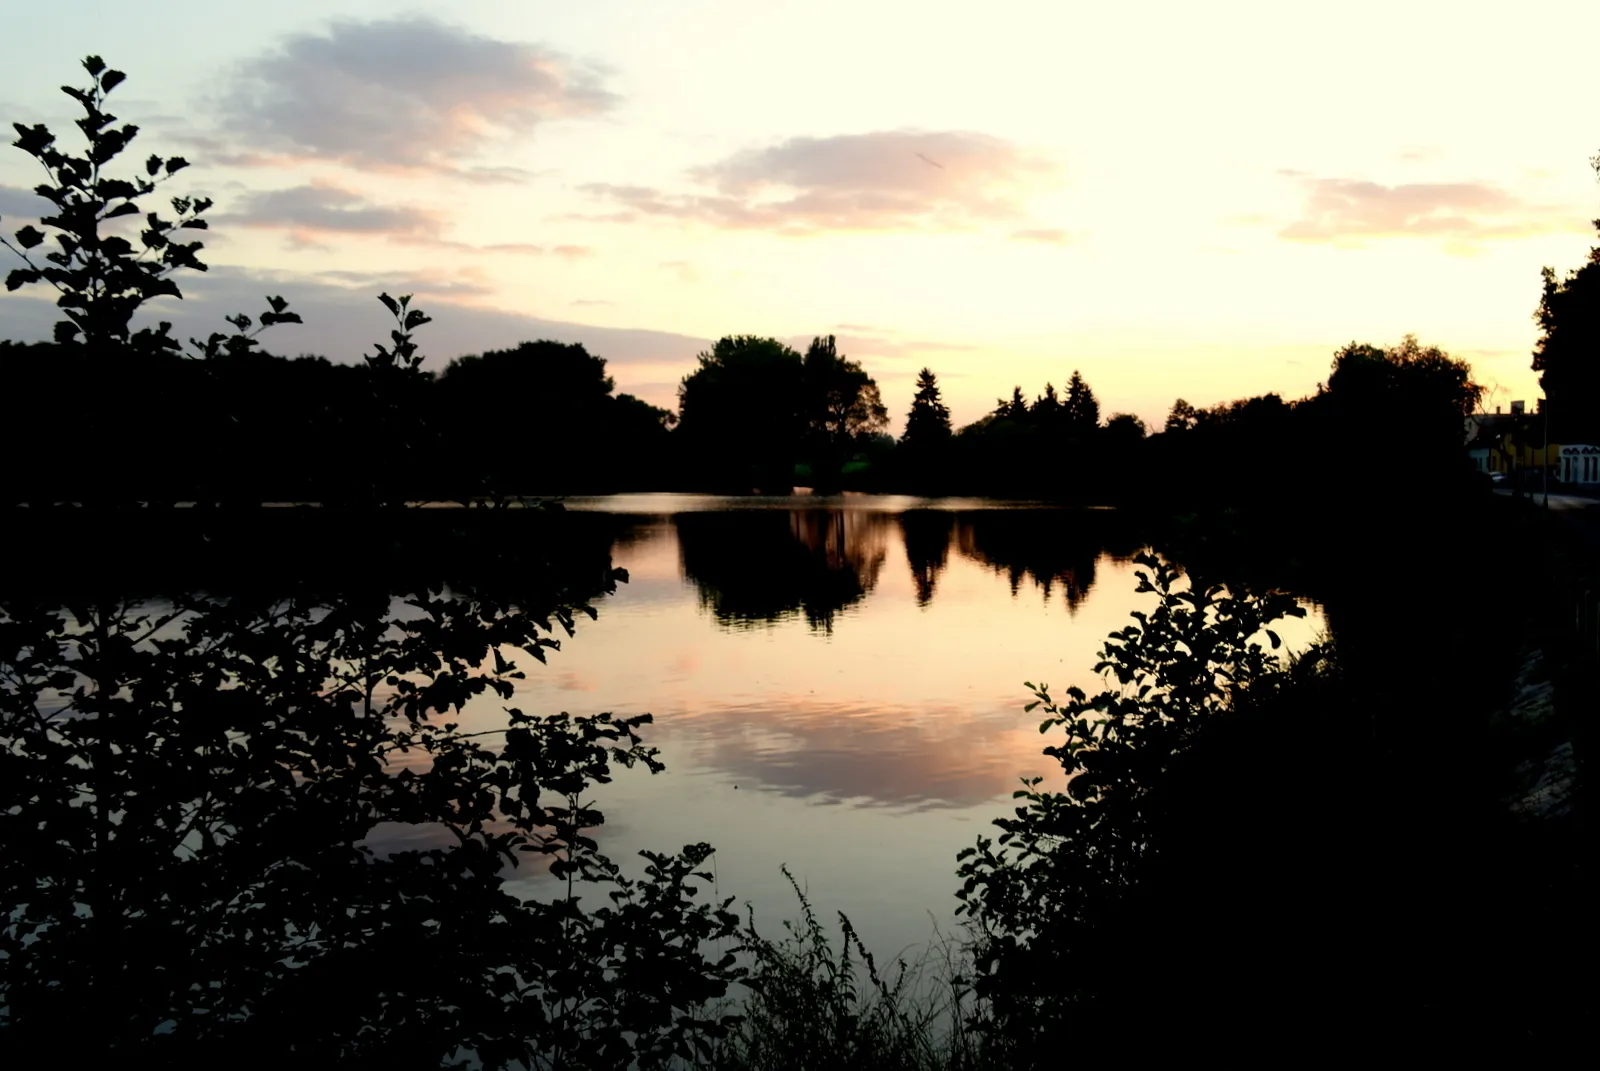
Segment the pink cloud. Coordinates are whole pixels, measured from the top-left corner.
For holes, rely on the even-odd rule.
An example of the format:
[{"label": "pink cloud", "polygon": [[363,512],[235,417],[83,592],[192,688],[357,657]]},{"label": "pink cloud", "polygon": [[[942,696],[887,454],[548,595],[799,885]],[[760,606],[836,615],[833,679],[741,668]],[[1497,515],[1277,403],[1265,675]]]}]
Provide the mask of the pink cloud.
[{"label": "pink cloud", "polygon": [[1459,246],[1486,239],[1512,238],[1577,228],[1585,220],[1562,208],[1530,204],[1493,185],[1482,183],[1417,183],[1392,186],[1361,180],[1307,177],[1287,172],[1308,191],[1300,218],[1278,231],[1284,239],[1308,242],[1334,242],[1347,239],[1413,237],[1441,239]]},{"label": "pink cloud", "polygon": [[740,152],[722,161],[692,170],[687,177],[707,192],[677,193],[644,186],[591,184],[588,192],[625,207],[624,216],[655,216],[731,229],[761,229],[796,235],[830,232],[966,229],[993,221],[1018,218],[1027,196],[1055,177],[1056,167],[1002,139],[971,132],[884,131],[864,134],[792,138],[770,148]]}]

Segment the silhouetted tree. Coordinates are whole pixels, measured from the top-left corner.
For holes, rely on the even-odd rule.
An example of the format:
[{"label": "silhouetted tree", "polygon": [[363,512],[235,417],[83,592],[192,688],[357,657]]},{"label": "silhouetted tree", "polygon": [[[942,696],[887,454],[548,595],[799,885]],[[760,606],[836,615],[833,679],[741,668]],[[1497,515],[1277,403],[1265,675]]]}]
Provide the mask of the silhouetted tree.
[{"label": "silhouetted tree", "polygon": [[1198,410],[1183,398],[1179,398],[1174,403],[1166,419],[1164,430],[1168,432],[1185,431],[1193,428],[1198,423]]},{"label": "silhouetted tree", "polygon": [[1029,407],[1020,385],[1015,385],[1011,400],[997,399],[997,404],[993,414],[996,418],[1013,420],[1018,423],[1026,422],[1029,412]]},{"label": "silhouetted tree", "polygon": [[1551,433],[1554,441],[1575,439],[1590,442],[1600,440],[1600,247],[1592,247],[1586,264],[1559,280],[1553,268],[1542,268],[1543,292],[1535,317],[1541,332],[1533,353],[1532,369],[1541,373],[1540,383],[1550,407]]},{"label": "silhouetted tree", "polygon": [[1464,480],[1470,475],[1462,448],[1464,422],[1476,408],[1483,389],[1472,380],[1470,367],[1434,346],[1424,347],[1410,334],[1399,345],[1385,348],[1351,342],[1336,353],[1328,382],[1308,404],[1307,416],[1321,425],[1320,446],[1338,456],[1327,460],[1329,475],[1362,478],[1385,469],[1412,474],[1414,488],[1439,490],[1448,482]]},{"label": "silhouetted tree", "polygon": [[1118,413],[1112,415],[1107,421],[1105,428],[1108,437],[1121,444],[1136,443],[1144,439],[1147,433],[1147,429],[1143,421],[1136,414]]},{"label": "silhouetted tree", "polygon": [[856,438],[881,431],[887,425],[887,412],[881,401],[877,384],[858,362],[849,360],[837,352],[835,336],[830,335],[813,339],[803,360],[808,422],[812,431],[834,445],[847,444]]},{"label": "silhouetted tree", "polygon": [[787,488],[792,483],[793,467],[806,425],[803,360],[796,351],[775,339],[748,335],[722,337],[709,352],[698,354],[698,366],[679,385],[679,434],[685,441],[699,466],[718,485],[747,490],[753,487]]},{"label": "silhouetted tree", "polygon": [[[181,241],[181,232],[208,228],[202,215],[213,203],[206,198],[171,198],[171,220],[139,203],[189,163],[181,157],[150,156],[132,177],[115,177],[111,166],[139,133],[135,124],[121,124],[106,109],[107,97],[126,77],[92,55],[81,64],[92,79],[88,88],[61,87],[85,112],[76,124],[86,143],[81,156],[63,150],[47,126],[14,124],[19,136],[13,144],[41,164],[49,179],[34,189],[54,209],[39,221],[53,235],[28,224],[0,243],[24,265],[7,273],[6,290],[42,284],[55,290],[63,319],[54,326],[55,350],[43,352],[74,368],[74,422],[93,433],[74,442],[65,468],[45,462],[39,470],[67,475],[79,500],[104,502],[134,487],[148,451],[118,449],[129,399],[166,400],[160,409],[180,412],[189,425],[183,429],[202,448],[215,448],[213,440],[228,421],[233,399],[211,397],[208,408],[195,408],[193,396],[161,399],[161,391],[173,384],[181,349],[167,323],[135,329],[132,320],[144,301],[161,296],[182,297],[173,275],[182,270],[205,270],[199,240]],[[208,359],[249,354],[260,331],[273,324],[300,322],[281,297],[270,297],[258,324],[243,314],[227,317],[234,334],[213,333],[205,342],[190,340],[197,354]],[[138,247],[116,231],[113,220],[142,216]],[[28,462],[12,454],[9,469]],[[221,493],[215,485],[201,489],[209,496]],[[22,443],[31,452],[43,444]]]},{"label": "silhouetted tree", "polygon": [[1098,402],[1089,386],[1075,369],[1069,381],[1066,399],[1064,403],[1064,417],[1068,434],[1079,437],[1085,437],[1093,433],[1100,423],[1100,411]]},{"label": "silhouetted tree", "polygon": [[[438,381],[438,406],[448,427],[449,471],[458,478],[469,473],[482,479],[487,490],[517,494],[615,490],[625,485],[645,486],[665,478],[665,454],[672,414],[628,395],[615,396],[604,358],[590,354],[582,344],[544,340],[522,343],[514,348],[458,358],[448,365]],[[563,450],[530,465],[528,430],[532,426],[554,443],[585,443],[584,448]]]},{"label": "silhouetted tree", "polygon": [[858,362],[849,360],[837,352],[835,336],[813,338],[803,359],[804,411],[806,426],[805,456],[811,465],[814,483],[825,486],[836,485],[844,465],[865,441],[882,430],[887,425],[887,412],[882,403],[877,384]]},{"label": "silhouetted tree", "polygon": [[906,426],[901,438],[901,444],[913,450],[947,443],[952,434],[950,411],[942,401],[941,392],[934,373],[926,367],[920,371],[912,404],[907,416]]},{"label": "silhouetted tree", "polygon": [[1038,425],[1049,428],[1056,426],[1061,419],[1063,408],[1053,384],[1047,382],[1045,392],[1035,400],[1030,411],[1030,416]]}]

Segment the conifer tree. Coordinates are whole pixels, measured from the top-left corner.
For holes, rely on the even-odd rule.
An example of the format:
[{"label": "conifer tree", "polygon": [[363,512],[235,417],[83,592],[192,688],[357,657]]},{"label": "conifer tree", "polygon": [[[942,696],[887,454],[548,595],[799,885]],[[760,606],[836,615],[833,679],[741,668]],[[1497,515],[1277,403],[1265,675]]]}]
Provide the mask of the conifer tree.
[{"label": "conifer tree", "polygon": [[952,433],[950,413],[948,407],[944,405],[934,373],[926,367],[919,372],[916,391],[907,418],[906,428],[901,439],[902,444],[914,448],[932,445],[948,440]]},{"label": "conifer tree", "polygon": [[1075,369],[1069,381],[1064,416],[1069,433],[1082,435],[1091,434],[1100,424],[1100,412],[1098,402],[1089,386]]}]

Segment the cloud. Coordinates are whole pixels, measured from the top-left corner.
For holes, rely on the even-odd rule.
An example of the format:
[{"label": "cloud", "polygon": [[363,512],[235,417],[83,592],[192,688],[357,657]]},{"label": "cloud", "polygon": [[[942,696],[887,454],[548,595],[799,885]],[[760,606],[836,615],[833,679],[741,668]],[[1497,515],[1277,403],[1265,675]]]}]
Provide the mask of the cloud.
[{"label": "cloud", "polygon": [[15,218],[29,220],[37,220],[53,207],[49,202],[33,193],[31,189],[0,185],[0,217],[9,220]]},{"label": "cloud", "polygon": [[745,151],[690,172],[688,178],[707,192],[675,193],[644,186],[589,184],[585,190],[623,207],[620,219],[654,216],[730,229],[762,229],[797,235],[829,232],[951,230],[1020,217],[1022,200],[1056,174],[1054,166],[1001,139],[973,132],[889,131],[826,137],[796,137],[765,149]]},{"label": "cloud", "polygon": [[465,166],[463,162],[502,138],[528,135],[547,120],[596,115],[616,103],[595,69],[537,45],[496,40],[421,17],[369,22],[337,21],[323,34],[293,34],[275,51],[245,64],[222,107],[230,126],[251,131],[250,153],[234,158],[237,163],[268,162],[271,154],[341,162],[354,168],[439,170],[482,181],[519,181],[525,174],[515,169]]},{"label": "cloud", "polygon": [[978,712],[949,705],[937,706],[822,700],[814,696],[788,695],[736,705],[701,704],[689,718],[668,713],[658,719],[655,732],[664,739],[680,739],[692,749],[696,763],[722,771],[743,783],[793,798],[860,801],[883,806],[924,809],[973,806],[1004,795],[1015,785],[1018,773],[1042,766],[1036,734],[1014,731],[1016,716],[1009,711]]},{"label": "cloud", "polygon": [[1062,229],[1048,228],[1025,228],[1012,231],[1010,235],[1012,240],[1058,245],[1068,244],[1072,239],[1070,233]]},{"label": "cloud", "polygon": [[1576,228],[1585,220],[1562,208],[1529,204],[1492,185],[1481,183],[1421,183],[1386,186],[1375,182],[1333,178],[1315,178],[1284,172],[1306,188],[1307,194],[1301,217],[1279,231],[1280,237],[1294,241],[1318,242],[1405,237],[1434,238],[1463,248],[1483,239],[1515,238]]},{"label": "cloud", "polygon": [[690,261],[684,260],[669,260],[660,262],[656,265],[662,269],[673,273],[679,282],[690,283],[700,282],[702,276],[698,267]]},{"label": "cloud", "polygon": [[240,200],[238,209],[213,218],[214,223],[287,230],[301,243],[307,244],[320,234],[369,235],[403,239],[436,238],[443,223],[437,214],[412,207],[389,207],[373,204],[355,192],[323,182],[296,187],[248,193]]},{"label": "cloud", "polygon": [[212,217],[212,223],[287,231],[294,248],[329,248],[321,239],[336,235],[381,238],[400,244],[452,250],[459,252],[557,256],[576,260],[594,255],[593,248],[576,244],[548,247],[531,243],[506,242],[476,245],[443,237],[444,221],[439,213],[411,206],[395,207],[378,205],[355,192],[330,183],[316,182],[309,185],[244,194],[237,210]]}]

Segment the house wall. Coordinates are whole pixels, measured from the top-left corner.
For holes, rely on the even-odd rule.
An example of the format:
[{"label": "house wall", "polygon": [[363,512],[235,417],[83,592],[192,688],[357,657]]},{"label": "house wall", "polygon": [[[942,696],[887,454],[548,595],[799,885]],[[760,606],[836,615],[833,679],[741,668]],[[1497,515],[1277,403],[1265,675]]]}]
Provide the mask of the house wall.
[{"label": "house wall", "polygon": [[1559,459],[1558,477],[1562,482],[1582,486],[1593,486],[1600,485],[1600,446],[1585,444],[1570,444],[1560,448]]}]

